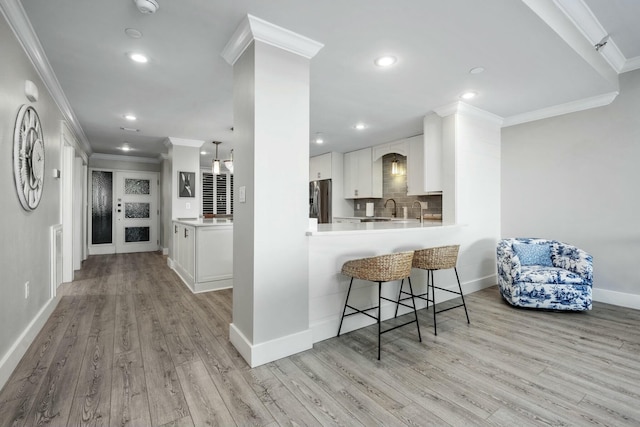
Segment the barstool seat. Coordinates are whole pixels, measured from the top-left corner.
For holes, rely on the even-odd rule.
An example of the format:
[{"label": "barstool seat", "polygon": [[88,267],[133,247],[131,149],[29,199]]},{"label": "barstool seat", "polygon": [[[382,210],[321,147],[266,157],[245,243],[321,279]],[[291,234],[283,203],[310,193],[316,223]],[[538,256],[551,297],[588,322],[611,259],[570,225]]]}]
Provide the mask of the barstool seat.
[{"label": "barstool seat", "polygon": [[[421,337],[410,278],[411,269],[414,253],[413,251],[404,252],[365,258],[347,261],[343,264],[341,273],[351,278],[337,336],[340,336],[342,323],[345,317],[357,314],[363,314],[375,320],[378,326],[378,360],[380,360],[380,338],[382,334],[406,325],[416,323],[420,343]],[[378,283],[378,305],[364,309],[357,308],[349,305],[349,298],[354,278]],[[381,299],[396,303],[396,315],[398,304],[413,309],[414,313],[414,320],[393,327],[385,330],[381,330],[380,316]],[[412,305],[405,304],[400,301],[393,300],[382,296],[382,283],[404,279],[408,279],[410,293],[405,293],[412,296],[404,299],[412,299]],[[372,310],[377,310],[377,316],[370,314]],[[346,313],[347,308],[354,311],[350,313]]]},{"label": "barstool seat", "polygon": [[[456,266],[459,249],[459,245],[444,246],[424,249],[415,251],[412,263],[412,268],[427,270],[427,292],[423,294],[414,295],[411,288],[409,293],[403,291],[403,282],[401,285],[398,297],[398,302],[410,299],[419,298],[427,302],[427,310],[429,307],[429,303],[433,303],[434,334],[437,335],[436,314],[456,308],[460,307],[464,307],[467,322],[470,323],[469,317],[460,282]],[[444,288],[435,286],[433,272],[441,269],[453,269],[458,283],[459,291]],[[452,293],[460,296],[461,300],[460,304],[436,311],[435,306],[435,289]],[[403,294],[412,296],[402,298]],[[399,309],[396,305],[396,317]],[[428,295],[431,289],[431,297]]]}]

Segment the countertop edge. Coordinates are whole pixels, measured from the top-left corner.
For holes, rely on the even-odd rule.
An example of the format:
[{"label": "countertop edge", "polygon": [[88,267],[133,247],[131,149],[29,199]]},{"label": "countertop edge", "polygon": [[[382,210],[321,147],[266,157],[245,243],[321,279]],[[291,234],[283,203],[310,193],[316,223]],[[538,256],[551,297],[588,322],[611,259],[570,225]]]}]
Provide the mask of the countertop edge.
[{"label": "countertop edge", "polygon": [[[421,224],[402,224],[405,226],[399,227],[373,228],[369,229],[336,230],[309,230],[306,232],[306,236],[311,237],[325,237],[349,235],[385,233],[412,232],[423,230],[437,230],[457,228],[466,226],[463,224],[446,224],[438,223],[436,224],[423,225]],[[376,223],[368,223],[372,225]]]},{"label": "countertop edge", "polygon": [[172,222],[190,226],[199,227],[232,227],[233,225],[232,220],[222,219],[217,220],[215,219],[211,220],[211,219],[204,220],[201,218],[197,219],[172,219]]}]

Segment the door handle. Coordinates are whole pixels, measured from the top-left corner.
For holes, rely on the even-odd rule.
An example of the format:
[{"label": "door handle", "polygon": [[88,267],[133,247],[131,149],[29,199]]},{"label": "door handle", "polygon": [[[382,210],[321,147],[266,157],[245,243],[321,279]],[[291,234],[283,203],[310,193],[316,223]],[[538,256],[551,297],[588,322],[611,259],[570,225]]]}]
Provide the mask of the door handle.
[{"label": "door handle", "polygon": [[178,229],[177,230],[177,225],[174,225],[174,234],[177,233]]},{"label": "door handle", "polygon": [[184,233],[184,237],[187,238],[188,236],[188,229],[185,228]]}]

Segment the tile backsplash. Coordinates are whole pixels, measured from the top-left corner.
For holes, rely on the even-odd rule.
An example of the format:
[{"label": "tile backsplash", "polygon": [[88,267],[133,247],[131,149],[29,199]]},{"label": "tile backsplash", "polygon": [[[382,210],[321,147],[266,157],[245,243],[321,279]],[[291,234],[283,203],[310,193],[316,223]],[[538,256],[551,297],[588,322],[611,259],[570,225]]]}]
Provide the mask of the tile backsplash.
[{"label": "tile backsplash", "polygon": [[[408,207],[408,218],[418,218],[420,213],[418,207],[413,205],[414,201],[427,202],[429,208],[423,212],[427,214],[442,214],[442,195],[416,196],[407,196],[406,157],[398,154],[388,154],[383,157],[383,199],[362,199],[354,200],[354,216],[365,216],[366,202],[374,203],[374,216],[381,217],[391,217],[394,209],[393,201],[388,203],[386,209],[384,206],[385,202],[391,198],[395,200],[396,204],[397,217],[403,217],[403,207]],[[399,175],[391,175],[392,160],[397,159],[398,163]]]}]

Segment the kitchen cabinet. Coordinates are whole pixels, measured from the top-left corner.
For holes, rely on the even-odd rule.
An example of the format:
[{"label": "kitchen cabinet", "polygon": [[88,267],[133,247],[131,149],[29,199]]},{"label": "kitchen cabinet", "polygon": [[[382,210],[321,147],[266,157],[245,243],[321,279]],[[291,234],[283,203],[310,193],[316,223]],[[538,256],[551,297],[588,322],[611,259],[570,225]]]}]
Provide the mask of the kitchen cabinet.
[{"label": "kitchen cabinet", "polygon": [[442,192],[442,129],[441,118],[435,114],[426,116],[424,126],[425,134],[408,139],[409,145],[409,154],[407,158],[407,195],[422,195]]},{"label": "kitchen cabinet", "polygon": [[169,262],[170,267],[174,269],[186,285],[195,293],[233,287],[233,224],[231,219],[195,219],[173,220],[173,249],[172,258]]},{"label": "kitchen cabinet", "polygon": [[332,179],[332,159],[333,153],[327,153],[322,155],[316,156],[310,158],[309,177],[309,181],[321,180],[328,179]]},{"label": "kitchen cabinet", "polygon": [[368,148],[347,153],[344,156],[344,198],[350,199],[373,198],[382,198],[382,183],[383,179],[382,170],[382,157],[374,161],[373,156],[372,147]]},{"label": "kitchen cabinet", "polygon": [[195,277],[195,261],[194,257],[195,253],[195,228],[181,223],[174,223],[173,250],[173,257],[175,268],[184,279],[188,282],[193,282]]}]

